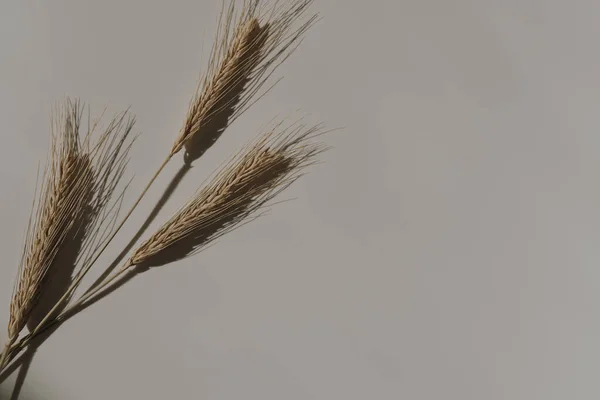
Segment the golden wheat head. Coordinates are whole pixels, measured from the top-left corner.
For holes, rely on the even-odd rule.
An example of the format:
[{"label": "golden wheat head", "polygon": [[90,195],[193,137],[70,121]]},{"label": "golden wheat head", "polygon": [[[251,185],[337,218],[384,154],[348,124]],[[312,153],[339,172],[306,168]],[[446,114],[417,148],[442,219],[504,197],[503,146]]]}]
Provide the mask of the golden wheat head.
[{"label": "golden wheat head", "polygon": [[67,100],[53,121],[51,146],[39,196],[35,202],[27,232],[25,245],[11,302],[8,329],[9,343],[14,340],[27,323],[48,282],[61,268],[73,268],[56,262],[69,243],[76,238],[81,241],[75,250],[77,258],[96,243],[104,234],[98,230],[110,212],[107,207],[123,171],[129,146],[125,140],[132,128],[133,120],[126,121],[124,114],[115,119],[93,144],[91,128],[85,137],[80,138],[80,127],[83,108],[78,101]]},{"label": "golden wheat head", "polygon": [[161,265],[191,255],[211,241],[234,228],[252,216],[277,194],[292,183],[306,166],[312,163],[315,157],[324,148],[310,140],[322,130],[320,126],[309,128],[299,124],[285,129],[280,125],[261,137],[238,155],[228,164],[187,204],[136,250],[132,256],[129,265]]},{"label": "golden wheat head", "polygon": [[267,6],[261,0],[245,0],[241,10],[237,12],[236,0],[231,0],[227,9],[222,11],[214,44],[211,53],[208,70],[201,79],[199,87],[191,102],[184,124],[170,154],[175,154],[185,147],[185,158],[188,163],[198,158],[215,142],[226,127],[250,106],[253,101],[260,96],[261,89],[273,72],[294,50],[306,31],[316,21],[316,14],[305,18],[308,9],[313,0],[287,0]]}]

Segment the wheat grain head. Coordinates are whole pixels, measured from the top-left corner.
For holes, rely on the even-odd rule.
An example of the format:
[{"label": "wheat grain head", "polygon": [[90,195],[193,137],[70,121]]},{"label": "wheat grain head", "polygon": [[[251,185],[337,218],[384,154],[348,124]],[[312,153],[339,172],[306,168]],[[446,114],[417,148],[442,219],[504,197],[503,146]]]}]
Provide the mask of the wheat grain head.
[{"label": "wheat grain head", "polygon": [[209,61],[209,65],[191,102],[183,127],[171,150],[172,155],[178,152],[185,147],[185,161],[189,163],[201,156],[218,138],[224,129],[264,93],[261,89],[275,70],[296,48],[306,31],[316,20],[316,14],[305,18],[307,11],[313,0],[292,0],[278,1],[269,5],[260,0],[244,0],[241,11],[237,11],[236,0],[231,0],[228,7],[223,7]]},{"label": "wheat grain head", "polygon": [[[26,236],[25,245],[11,302],[8,329],[9,342],[13,342],[38,307],[38,300],[43,294],[49,281],[62,268],[75,268],[64,264],[64,252],[72,240],[80,241],[71,251],[78,253],[73,255],[73,263],[88,251],[94,248],[104,235],[101,229],[111,219],[106,216],[114,214],[109,205],[117,184],[121,177],[127,160],[126,156],[131,144],[126,140],[133,126],[133,119],[127,119],[125,113],[119,115],[111,122],[106,130],[95,141],[93,135],[96,125],[90,126],[86,135],[82,138],[80,134],[83,107],[78,100],[72,101],[68,99],[53,117],[51,146],[39,196],[35,201]],[[45,303],[43,309],[49,309]]]},{"label": "wheat grain head", "polygon": [[41,292],[43,283],[54,259],[68,233],[72,229],[84,210],[94,184],[94,174],[89,156],[82,151],[78,132],[80,120],[80,115],[77,111],[73,112],[73,107],[65,110],[54,123],[49,161],[44,177],[37,209],[28,233],[24,255],[19,270],[19,275],[11,302],[8,328],[9,340],[13,340],[23,328]]},{"label": "wheat grain head", "polygon": [[314,161],[316,155],[323,151],[324,147],[310,140],[322,131],[322,126],[307,127],[299,124],[286,128],[278,125],[246,148],[236,156],[190,201],[135,251],[130,260],[129,265],[162,265],[193,254],[211,241],[231,230],[250,218],[270,200],[299,177],[303,169]]}]

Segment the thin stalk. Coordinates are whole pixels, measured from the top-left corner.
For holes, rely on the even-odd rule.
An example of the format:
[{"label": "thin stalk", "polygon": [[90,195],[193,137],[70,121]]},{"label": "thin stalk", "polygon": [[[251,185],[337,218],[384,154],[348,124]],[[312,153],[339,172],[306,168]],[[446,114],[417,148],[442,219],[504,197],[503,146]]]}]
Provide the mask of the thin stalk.
[{"label": "thin stalk", "polygon": [[0,372],[2,372],[2,371],[8,362],[9,362],[8,355],[10,353],[10,349],[13,343],[9,342],[5,345],[5,346],[4,350],[0,357]]},{"label": "thin stalk", "polygon": [[106,279],[92,290],[86,293],[82,296],[79,299],[63,312],[61,313],[66,315],[70,313],[70,312],[86,302],[91,298],[92,298],[103,290],[118,278],[127,272],[132,265],[130,262],[126,262],[116,273]]}]

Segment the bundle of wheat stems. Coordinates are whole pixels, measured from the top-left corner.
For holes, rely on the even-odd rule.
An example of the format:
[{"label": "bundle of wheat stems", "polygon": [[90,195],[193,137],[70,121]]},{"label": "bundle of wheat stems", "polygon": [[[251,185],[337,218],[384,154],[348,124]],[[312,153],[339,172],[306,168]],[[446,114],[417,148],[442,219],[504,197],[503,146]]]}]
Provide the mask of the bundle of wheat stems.
[{"label": "bundle of wheat stems", "polygon": [[113,288],[130,270],[167,264],[196,253],[208,243],[258,215],[267,203],[300,176],[305,167],[312,164],[324,147],[313,139],[323,132],[322,125],[310,126],[299,123],[274,125],[244,148],[223,167],[176,213],[134,250],[117,271],[106,270],[101,279],[77,296],[83,279],[113,240],[165,166],[178,153],[184,149],[184,164],[188,165],[202,155],[218,138],[229,125],[273,86],[266,85],[274,71],[297,47],[306,31],[315,23],[317,16],[307,12],[313,0],[287,0],[268,3],[258,0],[231,1],[223,7],[207,68],[192,99],[182,127],[164,161],[124,216],[119,215],[126,185],[121,184],[133,139],[134,119],[128,111],[116,115],[104,129],[93,123],[82,134],[82,119],[85,108],[77,101],[67,100],[55,113],[48,161],[33,206],[20,265],[10,304],[7,341],[0,357],[0,373],[37,337],[99,299]]}]

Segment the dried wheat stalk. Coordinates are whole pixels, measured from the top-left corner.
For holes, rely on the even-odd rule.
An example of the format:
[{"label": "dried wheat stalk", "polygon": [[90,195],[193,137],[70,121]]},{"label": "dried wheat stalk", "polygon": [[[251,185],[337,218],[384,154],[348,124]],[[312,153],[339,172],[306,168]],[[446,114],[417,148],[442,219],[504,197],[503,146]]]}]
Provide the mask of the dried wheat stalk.
[{"label": "dried wheat stalk", "polygon": [[64,124],[58,136],[54,135],[48,170],[32,228],[28,235],[24,256],[19,271],[19,276],[11,302],[8,329],[9,341],[14,340],[25,325],[42,289],[43,284],[57,254],[72,229],[78,229],[77,225],[88,206],[88,202],[94,185],[94,174],[89,155],[82,151],[78,132],[79,124],[79,114],[68,112],[64,117]]},{"label": "dried wheat stalk", "polygon": [[313,0],[290,0],[282,4],[276,3],[270,7],[264,6],[260,0],[245,0],[241,12],[236,13],[235,0],[231,0],[228,9],[222,12],[216,37],[209,61],[209,68],[201,80],[201,84],[191,102],[184,125],[171,150],[171,156],[185,147],[185,158],[188,163],[198,158],[213,144],[228,125],[249,107],[254,99],[260,97],[259,92],[276,67],[289,56],[301,39],[306,30],[316,21],[316,15],[311,16],[297,28],[293,28],[296,22],[302,19]]},{"label": "dried wheat stalk", "polygon": [[197,195],[136,250],[127,265],[159,265],[174,261],[192,254],[211,241],[234,228],[251,216],[277,194],[295,180],[304,167],[312,163],[316,155],[323,150],[323,147],[310,141],[321,130],[320,126],[308,128],[301,124],[283,130],[280,125],[261,137],[258,141],[248,146],[214,177],[208,185],[199,191]]},{"label": "dried wheat stalk", "polygon": [[[29,321],[31,331],[54,304],[37,304],[40,297],[47,293],[48,287],[64,268],[70,269],[69,276],[76,266],[64,264],[66,259],[75,264],[79,261],[85,261],[106,237],[116,215],[118,200],[113,202],[113,196],[124,171],[128,151],[132,143],[126,140],[133,126],[133,119],[126,119],[127,113],[122,113],[113,120],[105,131],[92,143],[95,126],[90,128],[84,138],[79,137],[83,108],[78,101],[67,100],[54,120],[50,152],[39,197],[34,205],[27,232],[25,245],[10,306],[7,348],[15,341],[21,331]],[[65,293],[67,287],[58,289]],[[79,242],[73,248],[73,241]],[[68,252],[76,252],[66,257]]]},{"label": "dried wheat stalk", "polygon": [[[266,92],[263,87],[274,71],[296,48],[306,31],[316,20],[316,14],[304,18],[313,0],[275,0],[269,7],[260,0],[244,0],[240,12],[235,5],[236,0],[229,0],[229,6],[223,10],[209,61],[209,65],[191,102],[184,124],[168,156],[119,224],[116,220],[122,197],[114,198],[114,193],[123,173],[129,148],[126,139],[133,127],[133,120],[127,120],[124,113],[114,121],[93,145],[89,133],[82,142],[78,135],[81,112],[78,103],[68,105],[62,121],[60,134],[54,136],[49,166],[44,176],[40,198],[30,221],[24,253],[11,303],[8,344],[0,359],[0,370],[40,332],[60,320],[67,312],[56,314],[77,288],[85,275],[98,259],[132,213],[156,178],[172,157],[185,147],[185,163],[191,163],[216,141],[225,128]],[[279,192],[291,184],[323,148],[309,140],[320,132],[320,127],[308,128],[299,124],[283,130],[280,125],[246,148],[215,176],[212,181],[160,229],[136,250],[124,268],[91,292],[83,295],[71,308],[105,288],[117,276],[135,265],[161,265],[195,253],[208,243],[248,220]],[[78,269],[70,279],[70,284],[52,307],[41,312],[42,319],[30,317],[53,269],[63,266],[57,260],[67,241],[72,241],[79,234],[82,242],[76,249]],[[13,345],[28,319],[35,320],[32,332]]]}]

